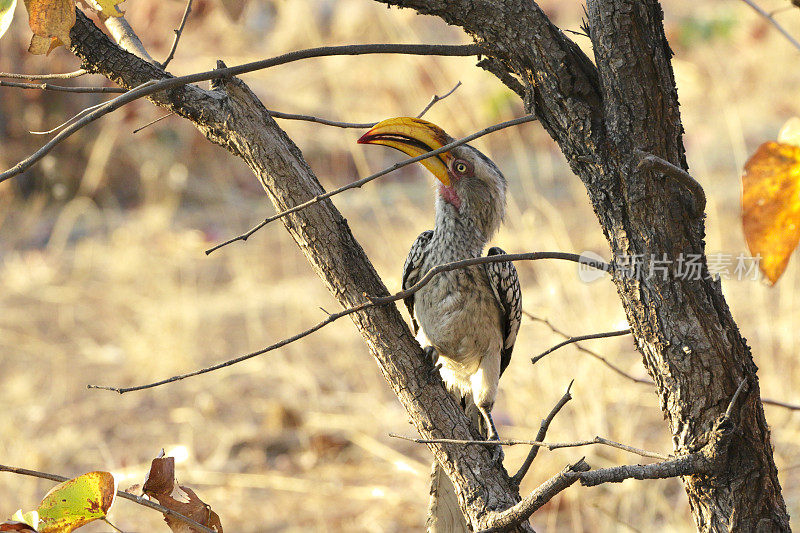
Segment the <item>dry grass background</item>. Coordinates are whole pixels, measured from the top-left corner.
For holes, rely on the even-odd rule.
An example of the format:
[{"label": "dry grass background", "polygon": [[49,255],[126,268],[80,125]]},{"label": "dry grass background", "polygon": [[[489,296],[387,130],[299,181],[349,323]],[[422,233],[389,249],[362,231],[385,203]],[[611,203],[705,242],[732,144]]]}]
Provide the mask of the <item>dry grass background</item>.
[{"label": "dry grass background", "polygon": [[[281,350],[219,372],[152,390],[123,395],[85,389],[87,384],[128,385],[151,381],[252,351],[309,326],[337,307],[278,223],[206,258],[204,248],[245,229],[271,211],[255,180],[241,163],[207,142],[181,120],[172,117],[132,137],[130,130],[164,113],[142,101],[82,131],[23,177],[0,187],[0,462],[73,476],[97,468],[120,473],[122,488],[142,481],[149,461],[163,446],[179,455],[178,475],[220,514],[227,531],[418,531],[424,522],[430,456],[424,447],[388,438],[388,433],[414,434],[402,409],[386,385],[352,324],[343,320]],[[736,254],[746,250],[739,224],[739,172],[748,154],[797,110],[798,52],[739,1],[665,1],[667,31],[673,45],[690,168],[708,192],[708,251]],[[383,56],[310,59],[245,77],[270,108],[359,122],[418,112],[434,93],[443,93],[460,80],[464,85],[427,115],[457,137],[522,113],[519,103],[493,77],[474,67],[474,59]],[[171,72],[205,71],[220,57],[231,65],[299,48],[354,42],[466,42],[464,35],[435,19],[383,7],[366,0],[267,2],[198,0]],[[528,358],[561,340],[540,322],[525,321],[495,409],[501,436],[528,439],[572,378],[574,399],[552,425],[550,440],[574,440],[600,435],[646,449],[670,451],[670,438],[652,389],[626,380],[571,347],[562,349],[532,367]],[[607,256],[607,248],[580,182],[570,173],[556,147],[536,123],[490,135],[474,143],[497,161],[511,182],[507,223],[494,241],[510,252],[535,250],[594,251]],[[676,479],[567,490],[533,517],[543,531],[692,531],[685,493]],[[800,270],[795,259],[775,289],[750,281],[728,280],[722,284],[735,317],[753,348],[765,396],[799,402],[800,365],[795,350],[800,320]],[[412,239],[432,223],[431,182],[421,167],[408,169],[335,199],[390,289],[398,290],[401,265]],[[568,262],[519,263],[526,309],[575,335],[624,327],[625,318],[611,282],[581,283]],[[51,127],[101,97],[4,90],[0,94],[0,162],[5,169],[42,142],[26,131]],[[327,188],[352,180],[398,160],[398,155],[354,144],[361,132],[283,121]],[[800,413],[766,407],[789,513],[800,513]],[[164,57],[184,4],[179,1],[128,0],[127,15],[155,56]],[[77,65],[63,49],[46,58],[27,56],[23,13],[18,11],[14,29],[0,42],[0,71],[69,71]],[[541,453],[522,490],[526,491],[584,453],[595,468],[641,461],[615,449],[595,448]],[[0,518],[35,505],[51,483],[6,474],[0,477]],[[123,501],[113,509],[111,519],[126,531],[165,531],[159,515]],[[629,338],[615,338],[590,345],[635,376],[645,374]],[[581,10],[579,2],[541,2],[561,27],[578,29]],[[506,463],[512,471],[528,450],[516,446],[506,451]],[[800,35],[797,10],[778,15],[795,35]],[[108,525],[92,524],[86,531],[107,531]]]}]

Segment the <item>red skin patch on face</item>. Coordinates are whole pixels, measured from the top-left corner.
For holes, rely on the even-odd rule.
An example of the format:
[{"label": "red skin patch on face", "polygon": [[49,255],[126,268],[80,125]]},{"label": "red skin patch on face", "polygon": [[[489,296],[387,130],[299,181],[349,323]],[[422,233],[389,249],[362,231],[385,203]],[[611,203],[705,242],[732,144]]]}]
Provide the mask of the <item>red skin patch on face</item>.
[{"label": "red skin patch on face", "polygon": [[449,203],[459,210],[461,205],[461,200],[453,187],[446,186],[442,184],[439,187],[439,193],[445,201]]}]

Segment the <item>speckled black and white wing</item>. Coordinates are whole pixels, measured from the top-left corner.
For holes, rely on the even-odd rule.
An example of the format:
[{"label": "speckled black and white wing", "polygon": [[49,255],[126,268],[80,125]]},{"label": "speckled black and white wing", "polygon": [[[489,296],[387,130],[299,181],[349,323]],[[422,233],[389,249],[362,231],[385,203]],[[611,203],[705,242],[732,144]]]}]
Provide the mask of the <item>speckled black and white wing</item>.
[{"label": "speckled black and white wing", "polygon": [[[509,364],[519,328],[521,323],[522,307],[521,289],[517,272],[512,262],[496,262],[484,264],[488,276],[490,285],[502,311],[502,322],[504,343],[501,353],[501,363],[500,370],[501,374]],[[492,247],[488,252],[488,256],[506,254],[503,250],[497,247]]]},{"label": "speckled black and white wing", "polygon": [[[406,290],[416,284],[424,273],[420,273],[428,250],[428,246],[433,234],[433,230],[427,230],[419,235],[413,244],[408,254],[403,268],[402,285],[402,289]],[[419,327],[414,314],[414,294],[404,299],[404,302],[412,319],[413,331],[416,336]]]}]

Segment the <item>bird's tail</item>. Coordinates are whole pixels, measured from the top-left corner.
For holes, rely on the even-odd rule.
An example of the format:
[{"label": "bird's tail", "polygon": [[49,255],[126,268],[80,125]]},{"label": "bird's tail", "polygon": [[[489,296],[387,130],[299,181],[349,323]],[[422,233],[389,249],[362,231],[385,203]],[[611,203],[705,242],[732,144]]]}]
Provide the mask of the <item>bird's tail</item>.
[{"label": "bird's tail", "polygon": [[[431,481],[430,496],[426,526],[429,533],[466,533],[470,531],[465,518],[462,513],[454,487],[444,470],[437,461],[434,461],[431,474]],[[478,427],[485,439],[488,432],[481,414],[471,401],[471,397],[462,398],[462,404],[473,426]]]},{"label": "bird's tail", "polygon": [[465,533],[469,531],[466,521],[461,511],[454,488],[450,480],[438,462],[434,461],[432,469],[430,496],[426,526],[429,533]]}]

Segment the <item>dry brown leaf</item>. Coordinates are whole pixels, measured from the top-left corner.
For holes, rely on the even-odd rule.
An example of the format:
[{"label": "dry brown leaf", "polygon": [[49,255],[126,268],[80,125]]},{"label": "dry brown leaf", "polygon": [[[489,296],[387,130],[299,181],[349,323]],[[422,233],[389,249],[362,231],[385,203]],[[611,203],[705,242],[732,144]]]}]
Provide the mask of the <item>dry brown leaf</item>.
[{"label": "dry brown leaf", "polygon": [[768,142],[761,145],[745,165],[745,173],[742,179],[742,219],[744,232],[750,252],[754,255],[760,254],[762,259],[758,265],[771,284],[775,284],[785,270],[790,257],[800,239],[800,147],[794,145],[775,142]]},{"label": "dry brown leaf", "polygon": [[28,50],[33,54],[46,54],[62,44],[69,46],[71,41],[69,35],[71,29],[76,21],[76,17],[74,0],[24,0],[28,12],[30,29],[35,33]]},{"label": "dry brown leaf", "polygon": [[[175,483],[174,457],[159,457],[152,460],[150,470],[141,489],[147,495],[154,498],[162,505],[218,532],[224,533],[219,516],[189,488]],[[197,530],[184,522],[169,515],[165,515],[165,520],[170,528],[175,533],[197,533]]]},{"label": "dry brown leaf", "polygon": [[11,520],[0,523],[0,531],[14,531],[30,533],[37,533],[35,529],[28,524],[24,522]]}]

